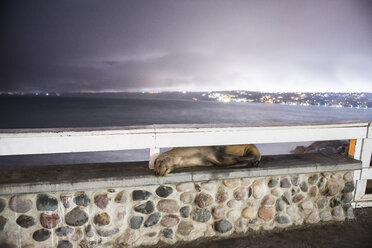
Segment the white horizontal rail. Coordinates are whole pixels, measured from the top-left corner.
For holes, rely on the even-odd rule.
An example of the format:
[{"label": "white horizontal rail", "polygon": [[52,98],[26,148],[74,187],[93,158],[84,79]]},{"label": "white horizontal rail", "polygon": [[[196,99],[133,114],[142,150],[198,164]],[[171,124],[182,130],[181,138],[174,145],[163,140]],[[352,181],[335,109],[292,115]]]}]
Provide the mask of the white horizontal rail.
[{"label": "white horizontal rail", "polygon": [[261,143],[293,142],[350,139],[366,139],[369,123],[356,123],[354,124],[346,124],[287,126],[259,127],[202,127],[202,126],[186,128],[182,127],[171,127],[153,126],[152,128],[136,129],[110,130],[74,131],[41,131],[33,132],[29,130],[22,132],[0,132],[0,155],[42,154],[55,153],[88,152],[118,150],[174,147],[220,145]]}]

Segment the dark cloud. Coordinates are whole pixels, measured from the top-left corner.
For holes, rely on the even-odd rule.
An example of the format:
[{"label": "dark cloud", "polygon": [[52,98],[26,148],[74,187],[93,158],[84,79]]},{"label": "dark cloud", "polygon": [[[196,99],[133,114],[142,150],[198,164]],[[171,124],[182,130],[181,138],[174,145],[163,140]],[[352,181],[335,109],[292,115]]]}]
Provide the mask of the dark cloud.
[{"label": "dark cloud", "polygon": [[278,1],[113,1],[76,0],[66,1],[12,0],[1,5],[0,44],[0,91],[16,90],[23,91],[116,91],[153,89],[166,90],[190,90],[239,89],[274,91],[292,91],[296,90],[319,91],[372,91],[372,9],[369,1],[298,1],[294,0]]}]

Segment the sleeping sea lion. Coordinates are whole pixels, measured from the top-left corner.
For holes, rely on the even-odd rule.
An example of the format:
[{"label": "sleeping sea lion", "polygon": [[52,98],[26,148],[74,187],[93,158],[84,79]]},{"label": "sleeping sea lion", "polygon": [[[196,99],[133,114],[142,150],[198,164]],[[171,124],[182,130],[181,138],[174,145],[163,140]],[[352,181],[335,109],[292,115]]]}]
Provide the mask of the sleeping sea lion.
[{"label": "sleeping sea lion", "polygon": [[258,166],[261,159],[261,155],[258,149],[255,145],[249,144],[247,145],[212,146],[196,147],[184,147],[174,148],[169,151],[160,154],[154,163],[155,173],[160,176],[165,176],[175,169],[184,167],[205,166],[224,166],[235,167]]}]

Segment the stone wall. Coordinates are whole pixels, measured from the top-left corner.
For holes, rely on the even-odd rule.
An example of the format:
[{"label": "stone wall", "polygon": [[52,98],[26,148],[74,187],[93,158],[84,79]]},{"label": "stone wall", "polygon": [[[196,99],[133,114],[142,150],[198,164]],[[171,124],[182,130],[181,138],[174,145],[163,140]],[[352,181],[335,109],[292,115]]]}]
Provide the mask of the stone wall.
[{"label": "stone wall", "polygon": [[336,220],[341,221],[347,218],[353,218],[353,210],[350,204],[354,192],[353,172],[338,172],[336,173],[306,174],[276,177],[238,179],[203,182],[184,183],[175,185],[159,185],[131,188],[110,188],[91,191],[65,192],[0,196],[0,247],[34,248],[55,247],[61,248],[82,247],[119,247],[152,245],[162,241],[171,244],[180,240],[189,241],[200,237],[227,236],[236,233],[247,235],[255,230],[280,228],[307,223]]}]

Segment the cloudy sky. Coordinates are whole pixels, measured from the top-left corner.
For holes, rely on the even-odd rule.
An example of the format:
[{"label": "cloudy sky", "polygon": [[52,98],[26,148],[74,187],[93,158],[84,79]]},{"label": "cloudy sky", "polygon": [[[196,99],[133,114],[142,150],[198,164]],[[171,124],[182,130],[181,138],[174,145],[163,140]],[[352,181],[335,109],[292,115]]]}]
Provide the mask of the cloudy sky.
[{"label": "cloudy sky", "polygon": [[229,0],[149,1],[75,0],[53,1],[26,0],[22,1],[9,0],[1,2],[0,11],[0,91],[56,91],[60,92],[91,91],[191,90],[222,90],[235,89],[269,91],[372,91],[372,1],[338,0],[301,1],[297,0],[247,0],[241,1]]}]

